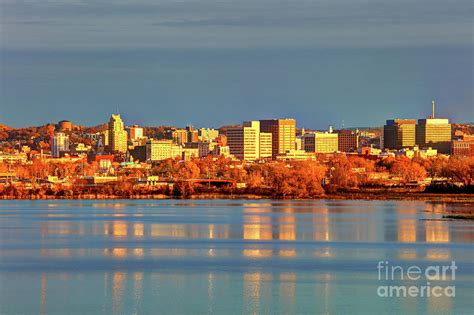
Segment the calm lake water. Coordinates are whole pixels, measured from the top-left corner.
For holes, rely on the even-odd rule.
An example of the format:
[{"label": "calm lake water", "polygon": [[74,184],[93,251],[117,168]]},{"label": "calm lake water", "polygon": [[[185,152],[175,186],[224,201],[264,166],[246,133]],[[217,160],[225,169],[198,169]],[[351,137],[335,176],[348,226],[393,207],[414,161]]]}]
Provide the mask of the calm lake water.
[{"label": "calm lake water", "polygon": [[[463,314],[473,310],[474,251],[474,221],[443,221],[441,211],[448,209],[466,209],[467,205],[440,204],[423,202],[371,201],[177,200],[65,201],[0,201],[0,314],[45,314],[188,314],[218,313],[223,314],[336,313],[341,314],[416,313]],[[414,265],[424,268],[451,264],[454,260],[457,267],[455,279],[433,279],[430,286],[455,286],[455,297],[381,297],[376,293],[380,285],[426,286],[427,279],[379,280],[378,261],[405,268]]]}]

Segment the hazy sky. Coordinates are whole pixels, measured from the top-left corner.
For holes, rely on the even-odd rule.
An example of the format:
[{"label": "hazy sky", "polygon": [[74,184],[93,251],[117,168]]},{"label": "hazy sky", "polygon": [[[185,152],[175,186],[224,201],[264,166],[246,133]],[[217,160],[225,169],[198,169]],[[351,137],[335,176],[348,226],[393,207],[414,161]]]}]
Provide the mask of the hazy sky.
[{"label": "hazy sky", "polygon": [[473,2],[469,0],[287,0],[177,0],[0,0],[0,122],[14,127],[40,124],[67,119],[79,124],[92,125],[105,122],[118,107],[127,124],[160,125],[187,125],[216,127],[229,123],[239,123],[243,120],[282,117],[295,117],[299,126],[310,128],[342,127],[382,125],[387,118],[422,118],[430,113],[431,98],[436,98],[438,114],[462,122],[473,121]]}]

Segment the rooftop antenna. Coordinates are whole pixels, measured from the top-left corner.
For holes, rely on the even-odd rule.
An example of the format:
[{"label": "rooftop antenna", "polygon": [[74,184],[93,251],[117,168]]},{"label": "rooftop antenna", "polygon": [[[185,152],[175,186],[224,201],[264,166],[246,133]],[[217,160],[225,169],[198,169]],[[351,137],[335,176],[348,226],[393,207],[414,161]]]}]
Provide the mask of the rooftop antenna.
[{"label": "rooftop antenna", "polygon": [[116,113],[119,115],[120,115],[119,108],[119,107],[117,104],[116,111],[117,109]]},{"label": "rooftop antenna", "polygon": [[431,118],[435,119],[433,118],[435,118],[435,102],[433,98],[432,100],[432,113]]},{"label": "rooftop antenna", "polygon": [[342,129],[344,129],[345,125],[345,123],[343,119],[342,122],[342,127],[341,125]]}]

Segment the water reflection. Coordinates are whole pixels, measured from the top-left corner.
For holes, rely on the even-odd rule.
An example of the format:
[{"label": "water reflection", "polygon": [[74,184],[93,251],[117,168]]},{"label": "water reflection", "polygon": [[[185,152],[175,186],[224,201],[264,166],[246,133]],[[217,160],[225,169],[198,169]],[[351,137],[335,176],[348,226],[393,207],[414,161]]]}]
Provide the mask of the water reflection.
[{"label": "water reflection", "polygon": [[[321,242],[350,241],[376,242],[395,241],[402,243],[414,243],[418,242],[437,243],[451,242],[453,238],[470,243],[474,237],[474,232],[469,228],[458,229],[455,236],[450,230],[454,223],[443,220],[438,212],[447,209],[445,204],[400,203],[395,205],[393,211],[386,211],[381,214],[364,208],[346,207],[332,208],[322,202],[316,207],[292,207],[291,203],[285,204],[276,210],[270,206],[248,203],[240,213],[225,215],[234,218],[241,218],[242,224],[223,222],[212,222],[212,216],[184,223],[177,223],[183,220],[181,216],[176,218],[165,216],[166,221],[147,217],[141,213],[113,213],[108,216],[101,213],[91,220],[51,220],[41,221],[39,232],[41,239],[45,239],[49,236],[80,236],[91,235],[109,237],[119,240],[154,238],[197,239],[219,240],[240,239],[247,241],[264,241],[277,240],[287,242],[281,252],[281,256],[293,256],[297,254],[290,246],[292,241],[300,240]],[[249,255],[256,249],[265,250],[265,246],[252,245],[247,247]],[[407,258],[413,257],[406,251],[403,256]],[[428,211],[425,216],[423,211]]]},{"label": "water reflection", "polygon": [[433,243],[433,242],[438,243],[442,243],[449,242],[450,240],[449,229],[448,225],[446,221],[440,221],[426,220],[425,226],[426,234],[426,242]]},{"label": "water reflection", "polygon": [[259,314],[262,308],[261,304],[263,300],[268,300],[271,296],[271,286],[272,275],[269,273],[259,272],[248,272],[243,275],[243,305],[247,308],[243,309],[245,314]]},{"label": "water reflection", "polygon": [[41,275],[40,294],[40,314],[46,314],[47,312],[46,313],[47,289],[47,280],[46,273],[42,271]]},{"label": "water reflection", "polygon": [[330,224],[329,211],[327,207],[322,207],[313,217],[313,225],[314,229],[313,234],[313,239],[316,241],[328,241],[332,240],[332,236]]},{"label": "water reflection", "polygon": [[[39,210],[24,220],[9,216],[2,217],[2,258],[0,266],[18,276],[17,268],[24,268],[35,274],[35,285],[17,285],[18,277],[7,278],[0,272],[2,283],[14,292],[1,302],[13,300],[18,305],[34,302],[34,307],[20,313],[51,313],[62,304],[59,313],[68,313],[67,296],[81,296],[102,313],[129,314],[155,311],[159,313],[188,313],[195,306],[199,313],[225,313],[235,306],[238,313],[345,313],[349,303],[363,309],[365,301],[358,301],[359,296],[369,297],[371,305],[379,303],[373,299],[376,272],[375,262],[383,259],[396,260],[402,265],[431,264],[454,260],[470,264],[469,253],[466,249],[474,235],[472,222],[443,220],[441,211],[454,209],[449,204],[439,205],[420,202],[346,202],[304,201],[227,203],[206,201],[205,206],[197,202],[180,201],[179,211],[169,200],[165,205],[147,201],[147,207],[128,206],[126,202],[117,208],[105,206],[54,207],[55,214],[47,215]],[[407,299],[395,302],[397,312],[418,313],[433,311],[455,314],[459,303],[457,299],[446,298]],[[460,273],[461,287],[466,286],[466,276]],[[466,300],[466,291],[460,290],[461,299]],[[347,297],[347,301],[341,301],[341,296]]]},{"label": "water reflection", "polygon": [[397,238],[399,242],[406,243],[411,243],[417,241],[417,224],[419,220],[416,215],[417,213],[417,208],[401,206],[397,208]]},{"label": "water reflection", "polygon": [[133,275],[133,309],[134,309],[133,314],[139,314],[140,312],[142,302],[143,290],[143,285],[144,273],[142,272],[134,272]]},{"label": "water reflection", "polygon": [[123,305],[124,288],[126,280],[126,273],[124,272],[115,272],[112,277],[113,284],[112,285],[112,309],[114,314],[118,314],[122,313]]}]

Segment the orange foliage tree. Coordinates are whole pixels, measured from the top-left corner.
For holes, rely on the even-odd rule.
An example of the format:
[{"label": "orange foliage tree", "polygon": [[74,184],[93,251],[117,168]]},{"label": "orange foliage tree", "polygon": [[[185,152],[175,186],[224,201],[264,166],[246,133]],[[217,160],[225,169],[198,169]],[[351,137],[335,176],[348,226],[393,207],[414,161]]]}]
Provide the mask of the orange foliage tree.
[{"label": "orange foliage tree", "polygon": [[426,176],[426,171],[424,167],[408,158],[404,157],[401,157],[396,159],[391,168],[391,173],[400,176],[405,183],[412,181],[416,181],[423,180]]}]

